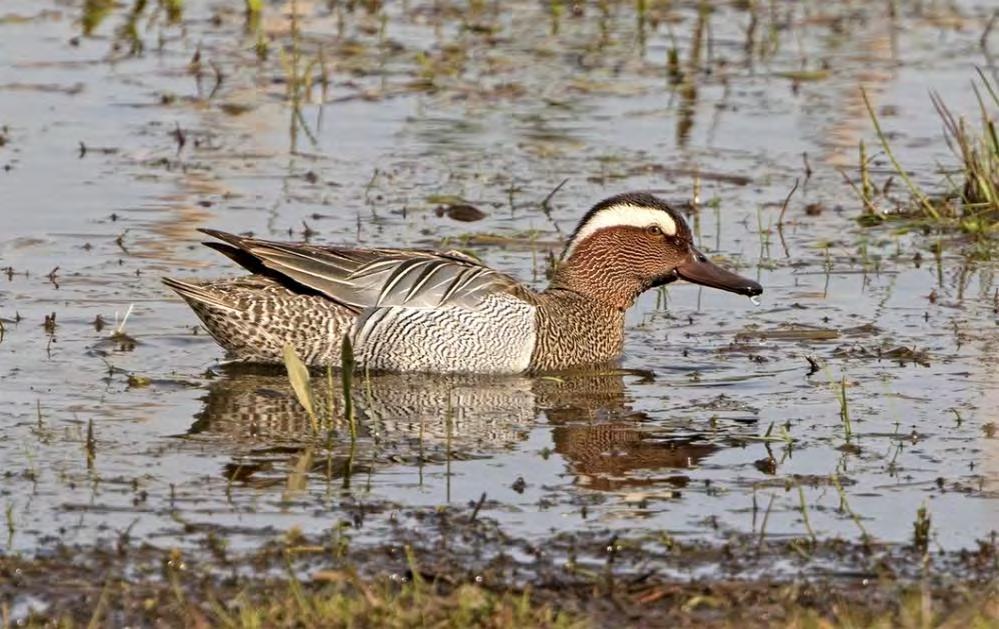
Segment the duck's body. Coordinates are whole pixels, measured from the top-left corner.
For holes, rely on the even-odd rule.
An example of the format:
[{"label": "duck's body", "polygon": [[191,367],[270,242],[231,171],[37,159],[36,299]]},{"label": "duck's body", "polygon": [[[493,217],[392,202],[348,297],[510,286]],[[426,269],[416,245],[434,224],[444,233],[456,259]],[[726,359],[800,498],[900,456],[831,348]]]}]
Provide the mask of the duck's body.
[{"label": "duck's body", "polygon": [[622,353],[624,312],[643,290],[683,277],[746,295],[760,294],[760,285],[717,268],[692,248],[689,230],[682,219],[654,196],[634,194],[614,197],[597,205],[580,223],[548,290],[539,293],[461,253],[390,249],[353,249],[273,242],[202,230],[223,242],[209,244],[252,272],[250,276],[201,284],[163,280],[190,304],[216,340],[238,361],[281,363],[285,346],[291,345],[308,365],[340,365],[342,336],[351,337],[356,364],[364,370],[485,373],[545,372],[610,362]]},{"label": "duck's body", "polygon": [[[505,275],[487,268],[469,258],[420,251],[380,250],[363,253],[371,257],[351,272],[324,267],[315,271],[356,282],[367,276],[371,283],[370,293],[354,288],[353,295],[336,300],[326,296],[345,292],[336,284],[325,287],[324,293],[293,289],[264,274],[197,285],[170,279],[164,281],[186,299],[214,337],[237,360],[262,363],[281,363],[285,344],[291,344],[306,364],[340,366],[342,336],[350,334],[357,363],[371,370],[479,373],[520,373],[530,371],[554,371],[578,365],[608,363],[620,354],[623,341],[623,311],[560,288],[538,294]],[[336,254],[346,257],[352,252],[310,246],[269,243],[213,232],[207,232],[256,252],[276,247],[302,255],[310,264],[320,265],[324,257]],[[387,288],[387,294],[380,299],[376,294]]]}]

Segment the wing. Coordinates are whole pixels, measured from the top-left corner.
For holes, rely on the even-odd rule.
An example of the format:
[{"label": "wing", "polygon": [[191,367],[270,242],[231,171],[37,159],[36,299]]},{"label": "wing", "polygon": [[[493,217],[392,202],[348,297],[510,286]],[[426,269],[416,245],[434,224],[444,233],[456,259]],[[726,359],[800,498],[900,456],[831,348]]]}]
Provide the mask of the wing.
[{"label": "wing", "polygon": [[206,243],[254,273],[267,275],[293,288],[302,287],[321,294],[358,312],[365,309],[386,307],[437,308],[444,306],[477,307],[485,295],[497,292],[517,292],[523,290],[513,278],[488,268],[471,257],[455,252],[443,253],[425,250],[379,249],[354,249],[276,242],[238,236],[214,230],[203,229],[199,230],[222,241]]}]

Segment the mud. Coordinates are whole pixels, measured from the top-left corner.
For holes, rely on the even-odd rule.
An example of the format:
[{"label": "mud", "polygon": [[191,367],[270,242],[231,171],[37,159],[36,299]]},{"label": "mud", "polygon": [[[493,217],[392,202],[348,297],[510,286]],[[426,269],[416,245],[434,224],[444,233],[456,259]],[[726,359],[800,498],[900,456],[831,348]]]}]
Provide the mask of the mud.
[{"label": "mud", "polygon": [[[729,4],[607,2],[573,5],[528,3],[277,3],[250,20],[237,2],[112,4],[8,0],[0,13],[0,473],[5,555],[31,558],[62,548],[93,548],[120,543],[195,552],[209,535],[234,552],[251,553],[292,528],[312,537],[347,529],[354,548],[384,548],[399,527],[418,535],[437,510],[474,508],[518,548],[536,548],[567,536],[660,536],[714,552],[690,569],[660,561],[648,569],[662,575],[726,579],[752,548],[731,540],[752,540],[784,551],[748,565],[739,578],[815,576],[854,570],[847,558],[813,552],[824,545],[884,548],[896,572],[907,575],[915,521],[921,505],[931,514],[928,551],[946,562],[991,544],[999,507],[999,447],[996,435],[997,286],[991,250],[952,233],[894,222],[864,228],[861,205],[839,171],[856,179],[858,140],[877,146],[857,86],[864,85],[905,165],[923,186],[939,185],[939,168],[954,164],[926,89],[939,91],[954,111],[975,116],[974,67],[995,73],[989,3]],[[647,294],[630,314],[621,372],[500,379],[375,376],[354,388],[361,429],[354,443],[340,422],[331,438],[317,439],[281,371],[221,367],[222,354],[185,306],[158,283],[161,276],[216,277],[237,271],[199,242],[198,226],[317,242],[462,248],[536,286],[584,209],[606,195],[647,188],[687,209],[701,249],[764,284],[763,304],[685,284]],[[876,155],[872,174],[883,186],[892,169]],[[481,557],[527,553],[498,545]]]}]

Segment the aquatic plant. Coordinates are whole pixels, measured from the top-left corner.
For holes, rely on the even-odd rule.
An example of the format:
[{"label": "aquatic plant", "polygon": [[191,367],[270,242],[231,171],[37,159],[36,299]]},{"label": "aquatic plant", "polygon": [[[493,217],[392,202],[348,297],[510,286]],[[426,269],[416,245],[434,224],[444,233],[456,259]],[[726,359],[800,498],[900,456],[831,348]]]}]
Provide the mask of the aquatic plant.
[{"label": "aquatic plant", "polygon": [[356,366],[352,344],[349,334],[344,334],[342,342],[341,353],[341,372],[342,386],[344,401],[344,412],[349,424],[351,438],[352,442],[356,441],[357,433],[356,420],[354,406],[352,397],[353,377],[353,373]]},{"label": "aquatic plant", "polygon": [[846,392],[846,382],[844,376],[841,380],[837,395],[840,406],[840,416],[843,426],[845,442],[850,443],[853,435],[852,423],[850,418],[849,407]]},{"label": "aquatic plant", "polygon": [[927,554],[930,540],[931,522],[931,518],[925,504],[919,507],[916,514],[916,518],[913,524],[913,545],[916,550],[922,554]]},{"label": "aquatic plant", "polygon": [[291,344],[284,346],[283,355],[289,381],[298,400],[309,416],[313,432],[318,432],[319,425],[315,409],[315,399],[311,383],[310,375],[307,367],[299,357]]},{"label": "aquatic plant", "polygon": [[[327,382],[326,417],[321,417],[317,409],[317,397],[313,386],[309,369],[298,355],[294,347],[290,343],[284,347],[283,358],[288,378],[297,399],[308,415],[313,433],[318,435],[324,426],[332,427],[335,421],[334,410],[334,385],[332,368],[327,368],[326,377]],[[341,385],[344,402],[343,414],[348,423],[351,442],[353,444],[357,438],[357,430],[356,413],[353,401],[353,377],[356,366],[352,345],[349,337],[345,335],[342,342]]]},{"label": "aquatic plant", "polygon": [[[999,95],[984,73],[978,71],[983,86],[973,85],[981,116],[981,129],[975,129],[961,117],[955,117],[938,93],[931,93],[931,99],[944,125],[945,138],[949,147],[961,161],[961,181],[956,182],[948,175],[948,182],[961,200],[966,229],[970,227],[967,223],[968,219],[988,216],[990,224],[999,218],[999,139],[994,118],[989,111],[989,102],[999,109]],[[982,89],[988,94],[989,99],[983,98]]]},{"label": "aquatic plant", "polygon": [[[978,69],[979,83],[973,81],[972,86],[979,106],[980,122],[977,127],[961,116],[955,116],[938,93],[931,92],[930,99],[943,124],[945,143],[959,161],[959,168],[943,168],[945,192],[931,194],[926,192],[912,179],[895,154],[866,92],[862,88],[861,95],[881,147],[895,174],[908,189],[912,201],[910,209],[902,208],[901,216],[922,218],[936,224],[949,223],[970,235],[990,235],[999,219],[999,135],[997,135],[994,110],[999,109],[999,94],[986,75]],[[876,192],[870,176],[869,161],[865,145],[861,140],[859,166],[861,182],[859,187],[848,179],[864,206],[861,222],[868,225],[880,222],[886,217],[876,204]]]},{"label": "aquatic plant", "polygon": [[83,5],[81,24],[84,36],[91,36],[111,11],[114,7],[115,3],[111,0],[86,0]]},{"label": "aquatic plant", "polygon": [[244,0],[245,13],[248,20],[254,19],[258,20],[263,8],[263,0]]}]

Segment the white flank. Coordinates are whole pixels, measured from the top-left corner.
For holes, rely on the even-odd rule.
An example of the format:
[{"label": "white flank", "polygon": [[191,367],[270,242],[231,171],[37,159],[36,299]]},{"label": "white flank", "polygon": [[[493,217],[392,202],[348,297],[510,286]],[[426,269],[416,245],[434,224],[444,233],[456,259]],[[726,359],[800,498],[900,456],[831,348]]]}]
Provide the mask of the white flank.
[{"label": "white flank", "polygon": [[677,229],[675,221],[664,211],[643,206],[625,203],[611,206],[601,210],[588,221],[578,232],[566,251],[564,258],[570,257],[577,245],[600,230],[612,227],[623,226],[630,226],[644,228],[657,224],[666,235],[676,235]]}]

